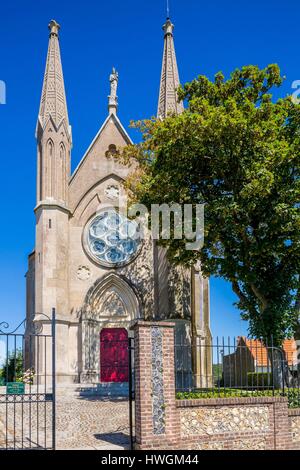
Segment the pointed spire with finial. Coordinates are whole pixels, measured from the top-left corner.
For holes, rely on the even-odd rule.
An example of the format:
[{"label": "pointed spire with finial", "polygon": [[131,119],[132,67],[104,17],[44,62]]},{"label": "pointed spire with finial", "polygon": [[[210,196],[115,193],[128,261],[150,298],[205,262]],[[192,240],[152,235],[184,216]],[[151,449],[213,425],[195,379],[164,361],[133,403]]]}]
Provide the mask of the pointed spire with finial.
[{"label": "pointed spire with finial", "polygon": [[48,51],[43,86],[39,112],[39,122],[43,129],[50,116],[57,128],[64,120],[68,131],[69,129],[69,122],[65,90],[59,43],[59,35],[60,25],[53,19],[48,26],[50,31]]},{"label": "pointed spire with finial", "polygon": [[178,103],[177,90],[180,84],[178,69],[175,50],[173,33],[174,27],[169,17],[167,20],[163,27],[164,33],[164,48],[162,68],[158,109],[158,117],[163,119],[170,113],[180,114],[184,109],[182,101]]},{"label": "pointed spire with finial", "polygon": [[117,114],[118,104],[117,89],[118,85],[119,75],[114,66],[110,75],[110,92],[108,106],[109,114]]}]

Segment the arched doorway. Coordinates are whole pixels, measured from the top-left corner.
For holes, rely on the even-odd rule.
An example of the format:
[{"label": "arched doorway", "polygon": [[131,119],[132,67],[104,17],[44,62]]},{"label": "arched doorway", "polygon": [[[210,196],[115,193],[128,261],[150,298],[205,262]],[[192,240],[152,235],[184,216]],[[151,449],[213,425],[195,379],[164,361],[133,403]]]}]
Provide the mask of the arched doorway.
[{"label": "arched doorway", "polygon": [[[81,383],[122,382],[128,381],[128,374],[124,372],[126,368],[126,348],[128,348],[128,332],[133,322],[139,318],[140,313],[139,301],[135,291],[125,279],[113,273],[111,273],[99,280],[91,287],[87,295],[81,319],[81,368],[80,379]],[[113,362],[117,362],[120,357],[125,365],[121,365],[119,370],[113,370],[114,366]]]},{"label": "arched doorway", "polygon": [[111,382],[120,383],[128,382],[128,370],[129,364],[128,360],[129,356],[128,351],[128,331],[124,328],[105,328],[101,330],[100,337],[100,381],[103,383],[107,383]]}]

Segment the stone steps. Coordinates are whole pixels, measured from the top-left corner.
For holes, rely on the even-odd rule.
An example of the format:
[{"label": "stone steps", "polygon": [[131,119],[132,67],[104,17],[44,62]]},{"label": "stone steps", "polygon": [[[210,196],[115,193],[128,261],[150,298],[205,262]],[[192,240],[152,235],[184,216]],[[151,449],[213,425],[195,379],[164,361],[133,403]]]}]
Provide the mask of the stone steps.
[{"label": "stone steps", "polygon": [[80,390],[80,396],[97,396],[104,397],[123,398],[128,397],[129,391],[128,383],[99,383],[92,387],[88,387],[82,386]]},{"label": "stone steps", "polygon": [[[129,387],[128,383],[99,383],[97,384],[65,384],[67,385],[58,384],[56,388],[56,395],[58,399],[70,397],[76,397],[74,398],[85,397],[89,397],[118,398],[128,398],[129,392]],[[46,391],[43,385],[38,386],[34,385],[30,387],[26,385],[26,393],[52,393],[52,389],[47,387]],[[4,387],[0,387],[0,393],[5,394],[7,389]]]},{"label": "stone steps", "polygon": [[114,398],[128,398],[129,392],[129,388],[128,383],[100,383],[98,384],[76,384],[63,386],[61,385],[57,386],[56,394],[58,399],[60,398],[75,397],[79,398],[82,397],[91,397]]}]

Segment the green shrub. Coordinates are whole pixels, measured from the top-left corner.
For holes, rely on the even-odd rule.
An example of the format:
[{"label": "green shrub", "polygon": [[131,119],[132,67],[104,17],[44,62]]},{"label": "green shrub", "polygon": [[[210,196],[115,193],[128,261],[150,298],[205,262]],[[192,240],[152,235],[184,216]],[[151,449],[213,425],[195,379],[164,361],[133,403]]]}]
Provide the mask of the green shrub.
[{"label": "green shrub", "polygon": [[213,379],[215,386],[219,386],[223,387],[224,385],[223,367],[222,364],[213,364],[212,369],[213,375]]},{"label": "green shrub", "polygon": [[2,378],[6,385],[6,379],[8,382],[21,381],[22,381],[23,371],[23,355],[22,350],[17,350],[13,353],[10,353],[4,364],[3,368],[1,369],[1,373],[0,378]]},{"label": "green shrub", "polygon": [[270,372],[248,372],[247,374],[247,378],[248,386],[251,387],[272,387],[273,381],[272,373]]},{"label": "green shrub", "polygon": [[288,402],[289,408],[299,408],[300,406],[300,389],[296,388],[292,388],[294,389],[286,389],[284,395],[288,397]]},{"label": "green shrub", "polygon": [[222,398],[245,397],[247,397],[273,396],[273,390],[256,390],[252,391],[239,389],[228,389],[217,389],[208,391],[178,392],[175,397],[180,400],[187,399],[191,399]]},{"label": "green shrub", "polygon": [[175,395],[178,400],[201,399],[209,399],[246,397],[267,397],[278,396],[276,397],[285,396],[288,398],[288,404],[289,408],[296,408],[300,407],[300,389],[295,389],[273,390],[257,390],[249,391],[251,390],[233,389],[217,389],[200,391],[188,392],[179,392]]}]

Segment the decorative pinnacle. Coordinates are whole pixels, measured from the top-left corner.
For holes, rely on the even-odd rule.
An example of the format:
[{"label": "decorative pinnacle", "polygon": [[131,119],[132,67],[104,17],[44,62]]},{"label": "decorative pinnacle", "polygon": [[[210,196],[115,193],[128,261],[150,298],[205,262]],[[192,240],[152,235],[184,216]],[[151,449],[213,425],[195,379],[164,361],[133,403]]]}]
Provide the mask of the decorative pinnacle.
[{"label": "decorative pinnacle", "polygon": [[55,20],[51,20],[51,21],[48,26],[48,27],[50,31],[50,35],[54,35],[58,36],[59,30],[60,30],[60,26]]},{"label": "decorative pinnacle", "polygon": [[173,35],[174,27],[174,23],[173,25],[170,19],[171,18],[167,18],[167,20],[165,24],[163,25],[163,29],[166,37],[166,35]]}]

